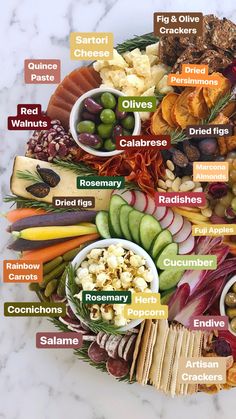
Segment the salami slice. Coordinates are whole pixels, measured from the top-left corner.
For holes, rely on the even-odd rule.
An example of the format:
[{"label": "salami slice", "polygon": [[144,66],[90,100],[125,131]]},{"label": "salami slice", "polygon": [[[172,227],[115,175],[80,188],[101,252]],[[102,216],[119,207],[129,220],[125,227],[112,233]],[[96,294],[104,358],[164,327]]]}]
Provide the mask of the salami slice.
[{"label": "salami slice", "polygon": [[96,339],[97,342],[100,347],[102,337],[103,337],[105,333],[101,331],[100,331],[97,336]]},{"label": "salami slice", "polygon": [[115,335],[111,341],[110,341],[107,352],[108,352],[108,355],[113,358],[118,358],[118,348],[120,341],[122,338],[123,337],[119,335]]},{"label": "salami slice", "polygon": [[90,335],[86,334],[85,330],[84,332],[80,332],[83,333],[83,341],[92,341],[90,342],[96,341],[96,336],[94,335]]},{"label": "salami slice", "polygon": [[131,335],[126,345],[125,345],[122,357],[126,361],[130,361],[132,359],[135,345],[135,343],[137,336],[133,334],[134,335]]},{"label": "salami slice", "polygon": [[124,377],[128,374],[129,370],[129,365],[124,359],[116,358],[118,359],[108,358],[106,365],[108,373],[117,378],[120,378]]},{"label": "salami slice", "polygon": [[91,360],[95,363],[97,363],[106,362],[108,358],[107,352],[103,349],[100,348],[100,347],[95,340],[94,342],[92,342],[88,349],[88,355]]},{"label": "salami slice", "polygon": [[63,317],[59,317],[59,320],[64,324],[68,326],[72,326],[76,328],[81,328],[80,321],[77,319],[72,319],[68,316],[67,315]]},{"label": "salami slice", "polygon": [[110,335],[105,333],[101,340],[100,345],[101,348],[105,349],[105,347],[106,343],[110,336]]},{"label": "salami slice", "polygon": [[124,336],[123,336],[119,344],[118,349],[118,357],[122,358],[123,354],[123,351],[126,344],[130,337],[130,335],[126,335]]},{"label": "salami slice", "polygon": [[76,318],[78,322],[79,321],[75,315],[72,310],[70,306],[69,307],[69,303],[66,307],[66,312],[67,316],[74,320],[76,320]]},{"label": "salami slice", "polygon": [[114,335],[109,335],[109,337],[106,342],[104,350],[105,348],[107,352],[109,347],[109,346],[114,337]]}]

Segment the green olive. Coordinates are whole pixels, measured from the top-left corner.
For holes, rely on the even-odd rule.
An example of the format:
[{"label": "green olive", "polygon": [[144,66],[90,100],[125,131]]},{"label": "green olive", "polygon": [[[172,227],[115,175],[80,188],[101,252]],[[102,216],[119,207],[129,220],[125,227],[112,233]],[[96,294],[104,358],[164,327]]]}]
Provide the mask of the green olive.
[{"label": "green olive", "polygon": [[122,133],[124,136],[128,136],[132,135],[132,132],[125,129],[124,130],[123,128]]},{"label": "green olive", "polygon": [[236,197],[232,199],[234,200],[231,201],[231,206],[234,211],[236,211]]},{"label": "green olive", "polygon": [[98,134],[102,139],[106,139],[110,138],[112,133],[113,127],[113,125],[111,124],[105,124],[101,123],[103,124],[99,124],[97,128]]},{"label": "green olive", "polygon": [[132,130],[134,129],[135,121],[134,116],[130,115],[127,116],[127,117],[122,120],[121,121],[121,125],[127,130]]},{"label": "green olive", "polygon": [[231,319],[234,319],[232,318],[236,317],[236,308],[227,308],[226,311],[227,316]]},{"label": "green olive", "polygon": [[235,317],[231,320],[230,324],[231,328],[235,333],[236,331],[236,317]]},{"label": "green olive", "polygon": [[95,130],[95,123],[91,121],[87,120],[85,120],[78,123],[76,128],[78,133],[85,133],[94,134]]},{"label": "green olive", "polygon": [[106,139],[104,143],[104,147],[106,151],[114,151],[116,148],[116,146],[113,141],[109,138],[110,139]]},{"label": "green olive", "polygon": [[235,282],[232,287],[232,292],[236,293],[236,282]]},{"label": "green olive", "polygon": [[109,92],[104,92],[101,96],[101,102],[104,107],[104,108],[113,109],[116,107],[116,99],[114,95]]},{"label": "green olive", "polygon": [[225,304],[229,307],[236,307],[236,294],[231,292],[230,291],[227,295],[226,293],[225,300]]},{"label": "green olive", "polygon": [[100,120],[101,118],[102,123],[107,124],[113,124],[115,122],[116,118],[114,111],[110,109],[105,109],[101,112],[100,116]]}]

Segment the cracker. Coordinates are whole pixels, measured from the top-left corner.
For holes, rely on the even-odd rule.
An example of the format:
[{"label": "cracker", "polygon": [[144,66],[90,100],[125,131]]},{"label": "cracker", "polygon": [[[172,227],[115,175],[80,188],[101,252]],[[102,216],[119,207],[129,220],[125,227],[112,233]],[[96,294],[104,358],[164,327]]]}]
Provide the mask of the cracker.
[{"label": "cracker", "polygon": [[[190,333],[190,337],[188,351],[187,358],[191,358],[193,356],[194,342],[194,334],[191,330],[189,333]],[[188,394],[188,386],[190,385],[186,384],[183,384],[184,388],[183,386],[183,394],[186,395]]]},{"label": "cracker", "polygon": [[145,362],[143,371],[142,382],[143,385],[147,384],[149,376],[149,373],[152,361],[154,344],[155,344],[156,340],[157,328],[158,323],[157,322],[153,322],[151,326],[151,329],[149,339],[148,346],[146,354]]},{"label": "cracker", "polygon": [[140,346],[142,336],[145,323],[145,321],[144,320],[141,324],[137,338],[135,343],[135,347],[134,350],[132,363],[130,371],[130,381],[132,381],[133,376],[135,368]]},{"label": "cracker", "polygon": [[143,334],[142,333],[141,347],[138,358],[137,362],[136,379],[138,383],[142,383],[143,373],[144,368],[148,350],[149,340],[151,332],[152,326],[152,320],[146,320],[145,323]]},{"label": "cracker", "polygon": [[[190,343],[190,334],[189,330],[185,329],[184,332],[183,343],[181,351],[181,357],[186,358],[187,358],[188,354],[189,347]],[[183,395],[184,393],[184,385],[182,382],[177,389],[177,394]]]},{"label": "cracker", "polygon": [[171,379],[171,375],[174,358],[176,345],[177,331],[172,327],[174,326],[170,326],[165,351],[162,370],[160,386],[160,388],[164,393],[168,393]]},{"label": "cracker", "polygon": [[170,386],[170,393],[173,398],[176,394],[177,386],[177,380],[179,363],[179,359],[181,354],[181,350],[183,341],[184,331],[182,327],[181,329],[177,330],[177,334],[176,347],[173,364],[172,368],[172,372]]},{"label": "cracker", "polygon": [[[193,332],[194,334],[194,344],[192,357],[196,358],[200,357],[201,353],[202,341],[203,334],[201,330]],[[196,393],[198,390],[198,385],[196,384],[190,384],[188,387],[188,394],[191,394],[189,395]]]},{"label": "cracker", "polygon": [[165,351],[166,343],[169,330],[168,321],[166,320],[159,320],[158,324],[156,340],[153,351],[152,365],[151,366],[149,375],[150,383],[157,389],[159,389],[161,377],[161,374],[163,362]]}]

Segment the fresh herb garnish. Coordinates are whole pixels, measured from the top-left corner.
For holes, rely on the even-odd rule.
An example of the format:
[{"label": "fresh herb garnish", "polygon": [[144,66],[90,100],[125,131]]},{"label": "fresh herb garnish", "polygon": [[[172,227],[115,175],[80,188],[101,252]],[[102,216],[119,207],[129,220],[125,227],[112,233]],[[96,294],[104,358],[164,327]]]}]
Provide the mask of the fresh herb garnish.
[{"label": "fresh herb garnish", "polygon": [[116,48],[117,52],[121,54],[126,52],[127,51],[131,51],[135,49],[135,48],[139,48],[141,50],[145,49],[146,47],[147,46],[152,44],[158,42],[159,38],[154,35],[152,34],[154,33],[147,33],[147,34],[140,36],[135,35],[134,38],[127,40],[122,43],[118,44]]},{"label": "fresh herb garnish", "polygon": [[57,212],[78,211],[78,208],[73,209],[67,208],[61,208],[55,207],[51,204],[46,202],[29,199],[13,195],[7,195],[3,200],[8,203],[12,203],[12,205],[17,204],[18,207],[43,209],[48,212]]},{"label": "fresh herb garnish", "polygon": [[175,145],[179,143],[180,142],[181,142],[188,138],[187,137],[184,131],[185,130],[174,129],[176,130],[171,131],[170,136],[171,140],[171,144]]},{"label": "fresh herb garnish", "polygon": [[211,108],[210,113],[206,119],[202,120],[202,124],[207,124],[213,121],[217,116],[225,107],[230,101],[232,97],[232,93],[230,92],[229,92],[224,95],[224,96],[220,98],[216,104]]},{"label": "fresh herb garnish", "polygon": [[19,179],[21,179],[34,182],[43,182],[42,178],[40,176],[37,172],[33,172],[33,173],[28,170],[23,171],[19,170],[17,170],[16,175]]},{"label": "fresh herb garnish", "polygon": [[67,170],[73,171],[73,172],[79,176],[85,175],[90,176],[96,175],[97,173],[97,171],[84,163],[79,162],[77,163],[71,162],[73,161],[69,161],[58,159],[56,159],[52,162],[55,164]]},{"label": "fresh herb garnish", "polygon": [[68,280],[67,286],[69,295],[68,297],[69,299],[75,307],[77,316],[82,318],[89,328],[92,331],[97,334],[100,331],[110,334],[122,334],[119,328],[114,325],[103,320],[97,320],[95,321],[90,319],[90,312],[86,304],[83,304],[78,298],[74,296],[79,290],[75,282],[76,271],[76,267],[74,267],[70,263],[67,268]]}]

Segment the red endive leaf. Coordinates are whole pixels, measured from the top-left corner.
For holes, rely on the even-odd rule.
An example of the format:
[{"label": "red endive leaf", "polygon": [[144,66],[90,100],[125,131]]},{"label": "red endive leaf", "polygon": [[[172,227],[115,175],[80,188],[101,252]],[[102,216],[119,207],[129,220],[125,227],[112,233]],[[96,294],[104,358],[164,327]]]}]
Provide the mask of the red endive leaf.
[{"label": "red endive leaf", "polygon": [[168,320],[173,320],[178,313],[182,310],[190,294],[190,289],[189,285],[186,283],[177,288],[175,292],[171,298],[168,304]]},{"label": "red endive leaf", "polygon": [[186,327],[189,327],[191,318],[194,317],[202,315],[206,310],[209,303],[209,301],[212,295],[212,290],[210,289],[198,295],[194,298],[192,298],[190,302],[189,300],[187,303],[181,311],[175,316],[174,320],[177,321]]}]

